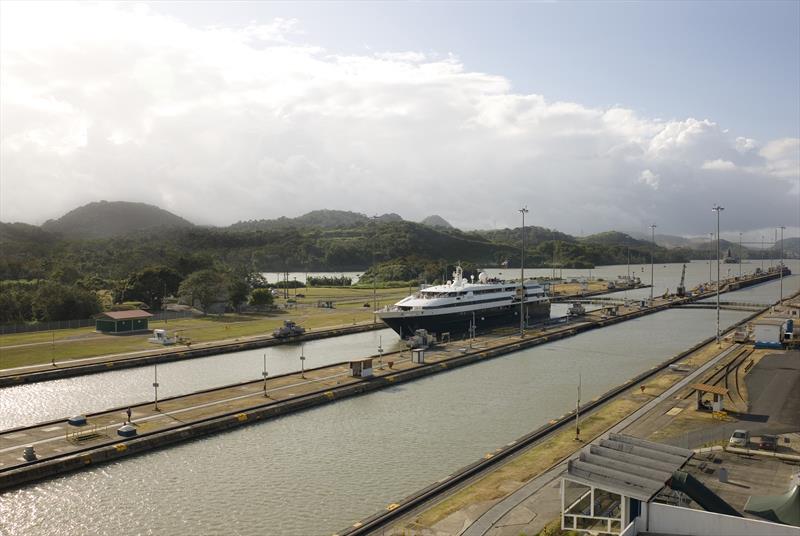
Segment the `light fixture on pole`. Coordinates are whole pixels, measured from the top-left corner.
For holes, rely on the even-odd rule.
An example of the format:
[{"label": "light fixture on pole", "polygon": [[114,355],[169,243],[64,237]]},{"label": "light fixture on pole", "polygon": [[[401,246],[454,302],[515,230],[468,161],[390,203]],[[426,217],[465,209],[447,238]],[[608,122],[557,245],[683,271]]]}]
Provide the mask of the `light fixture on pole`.
[{"label": "light fixture on pole", "polygon": [[299,358],[301,363],[301,378],[305,379],[304,372],[304,362],[306,358],[304,355],[304,344],[301,344],[301,354]]},{"label": "light fixture on pole", "polygon": [[521,253],[521,278],[519,294],[520,302],[520,337],[524,338],[525,333],[524,329],[525,325],[525,317],[524,313],[525,307],[525,299],[524,274],[525,239],[525,214],[529,212],[526,206],[518,210],[522,216],[522,230]]},{"label": "light fixture on pole", "polygon": [[709,257],[708,261],[709,265],[709,278],[708,282],[709,286],[713,280],[712,269],[713,244],[714,232],[709,233],[710,237],[709,248]]},{"label": "light fixture on pole", "polygon": [[653,301],[654,279],[654,261],[655,245],[654,232],[657,225],[652,223],[649,227],[651,230],[652,247],[651,248],[651,278],[650,295],[650,299],[651,305]]},{"label": "light fixture on pole", "polygon": [[157,370],[157,361],[154,364],[154,379],[153,384],[154,390],[154,408],[157,412],[159,410],[158,401],[158,388],[159,386]]},{"label": "light fixture on pole", "polygon": [[372,276],[373,290],[373,324],[376,324],[377,320],[376,312],[377,310],[376,285],[377,274],[376,261],[376,256],[375,249],[377,241],[377,227],[378,215],[373,216],[374,237],[372,245],[372,268],[373,272]]},{"label": "light fixture on pole", "polygon": [[382,336],[379,335],[379,344],[378,348],[379,358],[379,368],[383,370],[382,355],[383,351],[382,344]]},{"label": "light fixture on pole", "polygon": [[779,266],[780,274],[780,294],[779,303],[782,303],[783,297],[783,285],[784,263],[784,252],[783,248],[785,243],[783,243],[785,226],[780,226],[780,245],[781,243],[780,252],[780,262]]},{"label": "light fixture on pole", "polygon": [[269,373],[267,371],[267,354],[268,353],[264,352],[264,369],[261,373],[261,377],[262,375],[264,379],[264,398],[269,398],[269,395],[267,393],[267,376],[269,376]]},{"label": "light fixture on pole", "polygon": [[717,215],[717,271],[716,294],[716,318],[717,322],[716,339],[718,346],[720,343],[720,212],[724,210],[724,207],[717,205],[711,208]]},{"label": "light fixture on pole", "polygon": [[739,232],[739,277],[741,280],[742,274],[742,259],[743,255],[742,244],[742,232]]},{"label": "light fixture on pole", "polygon": [[761,238],[761,268],[762,274],[764,271],[764,258],[765,254],[764,243],[764,235],[762,235]]}]

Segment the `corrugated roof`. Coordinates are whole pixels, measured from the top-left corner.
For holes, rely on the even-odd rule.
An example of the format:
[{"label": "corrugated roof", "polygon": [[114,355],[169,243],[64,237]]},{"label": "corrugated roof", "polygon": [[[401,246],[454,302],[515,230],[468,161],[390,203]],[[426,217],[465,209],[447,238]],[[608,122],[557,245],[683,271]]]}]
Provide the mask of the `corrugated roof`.
[{"label": "corrugated roof", "polygon": [[152,317],[153,315],[145,311],[138,309],[133,310],[104,312],[96,315],[96,318],[109,318],[115,320],[140,319]]},{"label": "corrugated roof", "polygon": [[645,501],[650,501],[664,487],[674,471],[681,468],[692,455],[694,451],[652,442],[626,435],[610,434],[608,439],[604,439],[583,449],[578,459],[570,461],[568,465],[568,479]]},{"label": "corrugated roof", "polygon": [[720,395],[727,396],[728,392],[728,389],[719,386],[707,384],[699,383],[691,384],[690,387],[696,390]]}]

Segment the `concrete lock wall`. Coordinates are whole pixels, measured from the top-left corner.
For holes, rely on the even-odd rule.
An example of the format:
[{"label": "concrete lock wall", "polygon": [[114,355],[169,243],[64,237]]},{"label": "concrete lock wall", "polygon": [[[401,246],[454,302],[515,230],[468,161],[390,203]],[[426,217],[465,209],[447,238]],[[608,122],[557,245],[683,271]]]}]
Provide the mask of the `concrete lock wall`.
[{"label": "concrete lock wall", "polygon": [[734,536],[800,536],[800,528],[787,525],[731,516],[704,511],[677,507],[658,503],[650,503],[649,508],[649,522],[648,531],[654,533],[673,534],[677,536],[715,536],[719,535]]}]

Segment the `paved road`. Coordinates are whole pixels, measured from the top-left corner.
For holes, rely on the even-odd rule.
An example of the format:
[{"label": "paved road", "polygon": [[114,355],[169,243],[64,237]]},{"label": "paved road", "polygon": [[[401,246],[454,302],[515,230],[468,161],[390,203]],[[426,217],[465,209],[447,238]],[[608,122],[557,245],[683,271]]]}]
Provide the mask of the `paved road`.
[{"label": "paved road", "polygon": [[764,357],[760,361],[746,377],[746,383],[751,403],[749,410],[750,415],[767,417],[762,429],[776,434],[800,431],[800,350],[776,354],[770,354]]}]

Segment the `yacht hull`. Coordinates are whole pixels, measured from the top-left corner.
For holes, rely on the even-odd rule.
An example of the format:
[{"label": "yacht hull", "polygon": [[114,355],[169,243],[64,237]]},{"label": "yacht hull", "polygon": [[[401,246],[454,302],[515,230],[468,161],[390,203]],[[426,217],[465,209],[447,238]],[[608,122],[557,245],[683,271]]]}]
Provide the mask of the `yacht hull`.
[{"label": "yacht hull", "polygon": [[[424,329],[439,336],[444,333],[450,333],[451,337],[468,333],[473,319],[473,311],[477,333],[500,327],[519,325],[520,303],[511,303],[478,310],[436,314],[414,311],[377,314],[386,324],[403,338],[412,336],[417,329]],[[546,301],[525,304],[528,324],[550,318],[550,303]]]}]

